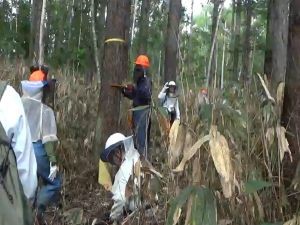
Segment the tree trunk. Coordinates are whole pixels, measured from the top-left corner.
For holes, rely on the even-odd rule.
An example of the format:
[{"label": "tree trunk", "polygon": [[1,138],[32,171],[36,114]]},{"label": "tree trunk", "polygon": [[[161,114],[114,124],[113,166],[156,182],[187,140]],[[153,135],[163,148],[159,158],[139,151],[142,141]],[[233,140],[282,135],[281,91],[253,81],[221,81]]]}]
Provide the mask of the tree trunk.
[{"label": "tree trunk", "polygon": [[147,54],[148,35],[149,26],[149,22],[150,4],[150,0],[142,0],[141,10],[141,14],[139,19],[139,23],[138,46],[138,50],[139,54]]},{"label": "tree trunk", "polygon": [[233,77],[236,81],[239,76],[239,67],[240,49],[240,42],[241,24],[241,18],[242,4],[242,0],[236,0],[236,18],[235,22],[236,26],[235,25],[234,44],[233,63]]},{"label": "tree trunk", "polygon": [[178,57],[178,52],[179,42],[178,38],[179,32],[179,27],[181,16],[182,5],[181,4],[181,0],[172,0],[171,2],[170,0],[169,10],[168,21],[167,34],[165,48],[165,67],[164,65],[165,72],[165,76],[164,78],[165,82],[172,80],[176,80],[177,71]]},{"label": "tree trunk", "polygon": [[95,4],[94,0],[91,0],[90,11],[91,9],[91,15],[92,29],[93,43],[94,55],[94,59],[96,66],[97,81],[98,80],[100,80],[100,67],[98,53],[97,39],[95,25]]},{"label": "tree trunk", "polygon": [[244,48],[243,54],[242,74],[241,80],[244,85],[247,86],[247,84],[250,80],[250,78],[251,74],[250,74],[252,62],[251,64],[251,57],[252,45],[251,40],[252,32],[251,28],[252,20],[253,4],[253,0],[247,0],[246,5],[246,16],[245,27],[246,25],[245,32],[245,36],[243,50]]},{"label": "tree trunk", "polygon": [[223,8],[224,5],[222,0],[215,0],[214,3],[214,7],[212,17],[212,24],[211,43],[211,48],[210,53],[208,66],[207,73],[207,77],[206,86],[208,87],[211,82],[212,78],[213,80],[213,75],[215,75],[217,71],[217,50],[217,40],[218,30],[220,19],[220,18]]},{"label": "tree trunk", "polygon": [[274,97],[276,93],[279,82],[285,82],[285,78],[287,65],[287,54],[288,32],[288,24],[289,6],[286,1],[278,0],[273,0],[273,5],[271,15],[271,20],[272,28],[271,33],[272,55],[271,85],[272,86],[271,90],[272,90]]},{"label": "tree trunk", "polygon": [[44,61],[44,41],[43,43],[44,37],[44,26],[45,16],[46,4],[46,0],[42,0],[42,9],[40,21],[39,34],[39,47],[38,45],[39,54],[38,61],[39,65],[43,65]]},{"label": "tree trunk", "polygon": [[114,83],[122,83],[127,78],[128,72],[128,45],[129,41],[130,13],[131,0],[111,0],[108,2],[106,26],[106,39],[104,49],[103,69],[101,79],[101,88],[98,108],[99,116],[97,122],[95,141],[95,148],[102,149],[108,136],[120,130],[119,123],[121,92],[109,86]]},{"label": "tree trunk", "polygon": [[[295,172],[296,166],[299,160],[299,148],[300,150],[299,142],[300,128],[299,124],[300,118],[300,72],[299,70],[300,66],[300,0],[294,0],[290,2],[289,33],[288,40],[287,61],[286,82],[284,103],[283,112],[283,121],[289,133],[293,135],[288,135],[288,139],[293,157],[293,166],[289,163],[286,167],[285,173],[287,178],[292,178]],[[278,74],[274,81],[276,82],[280,79],[280,74]],[[275,71],[273,68],[272,77]],[[273,57],[276,55],[273,53]],[[280,43],[278,47],[279,49]]]},{"label": "tree trunk", "polygon": [[30,59],[32,59],[34,63],[38,63],[39,57],[39,42],[40,38],[39,37],[40,33],[39,31],[41,22],[41,18],[43,3],[43,1],[39,0],[34,0],[32,1],[31,16],[31,29],[30,48]]},{"label": "tree trunk", "polygon": [[272,43],[271,45],[272,40],[271,38],[272,28],[271,13],[273,6],[273,0],[268,0],[268,7],[267,22],[266,41],[265,59],[264,66],[264,72],[270,80],[270,78],[272,70]]}]

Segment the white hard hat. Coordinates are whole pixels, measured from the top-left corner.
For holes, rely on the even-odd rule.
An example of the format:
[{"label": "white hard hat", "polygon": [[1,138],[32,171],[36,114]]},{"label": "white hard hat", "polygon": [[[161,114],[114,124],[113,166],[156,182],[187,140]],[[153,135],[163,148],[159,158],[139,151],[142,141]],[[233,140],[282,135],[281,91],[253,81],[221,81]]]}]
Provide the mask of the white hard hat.
[{"label": "white hard hat", "polygon": [[120,146],[126,138],[123,134],[119,133],[114,133],[108,138],[105,145],[105,149],[101,152],[100,157],[100,159],[104,162],[109,162],[109,158],[110,154],[114,152],[114,150],[118,148],[118,146]]},{"label": "white hard hat", "polygon": [[106,149],[115,144],[121,141],[124,141],[126,138],[123,134],[119,133],[115,133],[110,136],[109,137],[107,140],[105,145],[105,149]]},{"label": "white hard hat", "polygon": [[176,86],[176,83],[174,81],[170,81],[168,84],[168,86]]}]

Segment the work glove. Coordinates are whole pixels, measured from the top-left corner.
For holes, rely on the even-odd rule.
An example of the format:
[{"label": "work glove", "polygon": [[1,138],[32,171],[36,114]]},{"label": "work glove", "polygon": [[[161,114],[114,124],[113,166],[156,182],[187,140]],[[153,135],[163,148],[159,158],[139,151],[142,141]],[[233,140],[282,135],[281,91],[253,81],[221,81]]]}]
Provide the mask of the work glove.
[{"label": "work glove", "polygon": [[166,82],[162,90],[162,92],[166,92],[169,87],[168,84],[168,82]]},{"label": "work glove", "polygon": [[55,179],[59,170],[58,166],[55,164],[51,162],[50,163],[50,172],[48,178],[52,181]]}]

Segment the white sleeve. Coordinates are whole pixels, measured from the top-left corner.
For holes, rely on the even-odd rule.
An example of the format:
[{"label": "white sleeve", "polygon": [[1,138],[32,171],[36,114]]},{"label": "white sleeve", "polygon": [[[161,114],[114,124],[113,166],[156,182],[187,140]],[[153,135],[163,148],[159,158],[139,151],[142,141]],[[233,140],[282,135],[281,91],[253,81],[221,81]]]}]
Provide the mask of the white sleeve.
[{"label": "white sleeve", "polygon": [[127,184],[132,172],[133,163],[129,160],[125,160],[120,167],[115,177],[115,180],[112,188],[113,198],[114,203],[111,209],[110,219],[114,220],[118,220],[122,214],[123,213],[123,209],[126,203],[126,198],[125,193]]},{"label": "white sleeve", "polygon": [[163,102],[166,96],[166,93],[162,91],[161,91],[158,96],[158,100],[159,99],[161,104],[163,104]]},{"label": "white sleeve", "polygon": [[7,86],[0,103],[0,119],[3,126],[9,138],[12,138],[11,143],[13,149],[16,157],[17,167],[19,175],[23,188],[25,194],[28,199],[33,198],[36,190],[37,184],[37,165],[32,143],[31,140],[30,130],[28,124],[25,114],[21,99],[17,92],[11,87]]},{"label": "white sleeve", "polygon": [[176,111],[176,119],[180,120],[180,112],[179,105],[179,101],[177,98],[176,104],[175,108],[176,107],[175,109]]}]

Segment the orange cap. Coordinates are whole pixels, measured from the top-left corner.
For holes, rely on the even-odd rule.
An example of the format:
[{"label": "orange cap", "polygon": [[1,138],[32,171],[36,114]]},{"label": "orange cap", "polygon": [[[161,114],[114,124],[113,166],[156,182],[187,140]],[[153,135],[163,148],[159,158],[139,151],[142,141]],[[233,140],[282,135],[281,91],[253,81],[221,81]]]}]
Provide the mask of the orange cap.
[{"label": "orange cap", "polygon": [[30,75],[29,80],[30,81],[44,81],[46,80],[46,76],[45,75],[41,70],[38,70],[34,72]]},{"label": "orange cap", "polygon": [[150,66],[149,60],[147,56],[145,55],[139,55],[136,60],[135,63],[136,65],[140,65],[146,68],[149,68]]},{"label": "orange cap", "polygon": [[200,91],[202,94],[207,94],[208,93],[208,89],[204,87],[205,88],[201,88]]}]

